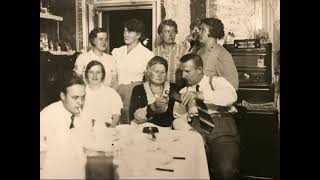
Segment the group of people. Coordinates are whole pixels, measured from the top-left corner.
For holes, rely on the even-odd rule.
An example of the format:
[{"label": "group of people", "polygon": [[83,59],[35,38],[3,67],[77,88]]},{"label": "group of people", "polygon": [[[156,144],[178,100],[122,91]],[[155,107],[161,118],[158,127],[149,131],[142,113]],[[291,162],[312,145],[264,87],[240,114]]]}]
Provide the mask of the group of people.
[{"label": "group of people", "polygon": [[[199,21],[198,46],[191,46],[187,39],[179,44],[174,41],[178,30],[176,22],[170,19],[165,20],[158,26],[158,33],[162,43],[152,52],[141,44],[140,39],[144,36],[145,26],[143,22],[137,19],[132,19],[124,23],[123,38],[125,45],[112,50],[111,55],[105,53],[108,42],[107,32],[100,28],[93,29],[89,35],[89,40],[93,50],[80,54],[76,61],[73,76],[66,80],[60,94],[61,100],[48,106],[40,112],[40,155],[46,156],[45,162],[41,164],[43,172],[43,178],[83,178],[85,172],[80,164],[85,160],[77,157],[82,153],[79,147],[89,129],[95,127],[102,129],[115,127],[119,124],[133,124],[151,123],[157,126],[164,127],[175,130],[199,132],[203,137],[207,154],[209,169],[214,179],[237,179],[239,171],[239,137],[234,119],[231,114],[235,110],[232,104],[237,100],[238,74],[231,55],[227,50],[217,43],[217,40],[224,37],[224,26],[220,19],[212,18],[206,18]],[[204,104],[204,108],[215,111],[219,116],[212,117],[215,126],[211,132],[203,132],[199,120],[193,117],[199,116],[198,108],[200,104]]]}]

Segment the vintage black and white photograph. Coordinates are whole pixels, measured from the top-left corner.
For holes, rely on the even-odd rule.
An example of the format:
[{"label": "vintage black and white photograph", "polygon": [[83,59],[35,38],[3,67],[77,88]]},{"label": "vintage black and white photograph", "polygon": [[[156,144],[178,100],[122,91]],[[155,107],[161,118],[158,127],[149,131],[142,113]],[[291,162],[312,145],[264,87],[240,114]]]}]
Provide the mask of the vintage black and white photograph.
[{"label": "vintage black and white photograph", "polygon": [[40,0],[40,179],[180,179],[225,180],[280,180],[280,0]]}]

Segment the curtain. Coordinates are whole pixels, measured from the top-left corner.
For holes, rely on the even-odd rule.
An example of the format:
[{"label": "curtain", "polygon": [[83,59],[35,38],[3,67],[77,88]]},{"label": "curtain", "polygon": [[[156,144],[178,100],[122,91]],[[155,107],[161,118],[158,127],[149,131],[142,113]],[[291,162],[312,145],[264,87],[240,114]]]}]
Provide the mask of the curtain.
[{"label": "curtain", "polygon": [[189,29],[190,23],[190,17],[191,19],[190,12],[190,0],[164,0],[164,4],[166,15],[165,19],[171,19],[175,21],[177,23],[178,27],[178,33],[176,37],[176,41],[178,44],[181,43],[190,32],[190,27]]}]

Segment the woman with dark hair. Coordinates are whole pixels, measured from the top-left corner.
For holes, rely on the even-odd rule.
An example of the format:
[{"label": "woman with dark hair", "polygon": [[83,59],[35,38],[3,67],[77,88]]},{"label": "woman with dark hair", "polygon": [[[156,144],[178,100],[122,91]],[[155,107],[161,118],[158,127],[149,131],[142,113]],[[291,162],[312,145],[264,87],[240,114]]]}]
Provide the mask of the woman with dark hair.
[{"label": "woman with dark hair", "polygon": [[133,87],[138,84],[141,84],[143,79],[145,68],[148,62],[154,55],[150,50],[143,46],[140,42],[141,38],[144,37],[145,30],[145,26],[143,22],[137,19],[132,19],[124,23],[124,30],[123,34],[125,45],[119,48],[112,49],[112,56],[116,59],[117,63],[118,73],[118,81],[119,85],[117,90],[121,97],[124,105],[122,113],[124,122],[122,123],[129,123],[128,114],[130,99]]},{"label": "woman with dark hair", "polygon": [[224,37],[224,26],[221,20],[214,18],[205,18],[200,21],[200,27],[199,25],[200,30],[199,35],[200,49],[194,48],[194,52],[199,55],[200,55],[203,60],[204,66],[204,74],[210,77],[215,76],[219,76],[223,77],[231,83],[237,91],[239,83],[238,77],[238,73],[231,54],[223,47],[217,43],[217,40]]},{"label": "woman with dark hair", "polygon": [[166,80],[167,73],[168,69],[168,65],[167,61],[163,58],[159,56],[155,56],[148,62],[147,67],[147,71],[146,75],[148,80],[143,84],[138,85],[133,88],[130,106],[130,120],[135,123],[139,124],[148,122],[163,127],[170,127],[174,119],[173,116],[173,110],[174,100],[170,98],[172,93],[176,92],[175,85]]},{"label": "woman with dark hair", "polygon": [[120,97],[118,93],[113,89],[109,87],[103,85],[103,82],[106,77],[106,73],[103,64],[100,62],[94,60],[89,62],[86,68],[85,73],[85,79],[87,83],[86,92],[86,102],[84,106],[83,113],[84,119],[87,120],[90,126],[96,126],[97,128],[114,127],[119,123],[121,109],[123,105]]}]

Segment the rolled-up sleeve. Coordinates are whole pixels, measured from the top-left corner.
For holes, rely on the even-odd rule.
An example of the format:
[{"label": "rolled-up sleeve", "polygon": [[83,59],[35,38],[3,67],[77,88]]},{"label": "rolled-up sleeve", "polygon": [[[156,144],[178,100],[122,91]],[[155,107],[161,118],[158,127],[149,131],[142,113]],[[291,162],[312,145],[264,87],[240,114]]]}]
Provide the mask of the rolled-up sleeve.
[{"label": "rolled-up sleeve", "polygon": [[211,81],[212,88],[209,83],[209,79],[208,82],[203,82],[203,86],[199,86],[204,88],[200,89],[203,93],[204,99],[204,103],[209,104],[213,104],[221,106],[229,106],[236,102],[237,98],[237,94],[234,88],[225,78],[221,77],[213,77]]}]

